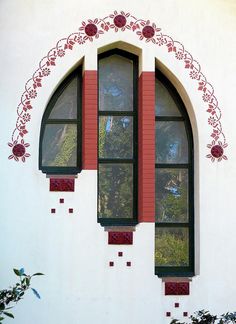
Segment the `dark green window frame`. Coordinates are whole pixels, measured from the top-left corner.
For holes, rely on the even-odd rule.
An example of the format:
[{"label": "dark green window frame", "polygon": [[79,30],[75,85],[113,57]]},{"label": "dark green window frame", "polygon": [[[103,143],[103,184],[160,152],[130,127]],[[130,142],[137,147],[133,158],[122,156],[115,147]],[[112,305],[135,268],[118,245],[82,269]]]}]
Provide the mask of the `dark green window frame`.
[{"label": "dark green window frame", "polygon": [[[113,49],[99,55],[98,58],[98,92],[99,90],[99,61],[103,59],[113,55],[118,55],[125,58],[132,60],[133,64],[133,111],[119,111],[107,110],[105,111],[99,110],[99,99],[98,102],[98,139],[99,137],[99,117],[104,116],[133,116],[133,158],[128,159],[116,158],[99,158],[99,144],[98,147],[98,211],[98,222],[103,226],[113,226],[111,225],[130,226],[138,224],[138,207],[137,209],[138,201],[138,140],[138,57],[135,55],[125,51],[118,49]],[[123,164],[128,163],[132,164],[133,168],[133,218],[125,218],[99,217],[99,165],[106,164]]]},{"label": "dark green window frame", "polygon": [[[73,175],[81,172],[82,166],[82,67],[80,66],[67,77],[58,87],[54,93],[47,106],[42,119],[40,136],[39,151],[39,168],[43,173],[57,175],[57,174],[66,175]],[[43,156],[42,155],[42,145],[45,132],[46,125],[59,125],[61,124],[67,124],[76,125],[77,133],[77,143],[76,166],[43,166],[42,163]],[[77,119],[49,119],[50,114],[53,109],[56,102],[59,97],[63,92],[67,86],[75,77],[77,80]]]},{"label": "dark green window frame", "polygon": [[[188,147],[188,163],[155,163],[155,169],[158,170],[165,168],[166,169],[180,169],[182,168],[188,170],[188,209],[189,215],[188,222],[183,223],[177,222],[157,222],[156,220],[155,227],[156,229],[161,228],[187,228],[189,232],[188,243],[188,254],[189,266],[155,266],[155,273],[160,277],[190,277],[194,275],[194,160],[193,137],[192,130],[189,118],[186,109],[182,100],[175,88],[169,80],[158,70],[156,70],[156,79],[160,81],[168,90],[172,98],[176,104],[181,114],[182,115],[177,117],[171,116],[155,116],[155,123],[159,121],[180,121],[184,122],[187,137]],[[156,185],[158,186],[158,180]]]}]

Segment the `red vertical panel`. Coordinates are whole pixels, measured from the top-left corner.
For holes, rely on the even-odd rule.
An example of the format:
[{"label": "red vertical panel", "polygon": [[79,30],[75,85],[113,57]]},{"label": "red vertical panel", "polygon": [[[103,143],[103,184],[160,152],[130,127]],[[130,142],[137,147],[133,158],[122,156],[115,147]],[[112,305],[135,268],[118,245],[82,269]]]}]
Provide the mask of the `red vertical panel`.
[{"label": "red vertical panel", "polygon": [[85,71],[83,77],[83,90],[82,109],[83,127],[82,125],[83,130],[82,135],[83,133],[82,140],[82,161],[83,169],[92,170],[97,170],[97,71]]},{"label": "red vertical panel", "polygon": [[138,206],[139,222],[155,222],[155,72],[142,72],[139,81],[139,125],[138,129],[139,143],[138,151],[139,155],[139,165],[138,169],[139,177]]}]

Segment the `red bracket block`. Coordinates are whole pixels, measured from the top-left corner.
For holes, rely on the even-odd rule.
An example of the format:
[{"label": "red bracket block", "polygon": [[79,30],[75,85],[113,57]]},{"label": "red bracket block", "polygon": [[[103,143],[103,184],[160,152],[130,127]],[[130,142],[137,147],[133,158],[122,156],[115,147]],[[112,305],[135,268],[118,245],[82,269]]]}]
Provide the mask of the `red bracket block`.
[{"label": "red bracket block", "polygon": [[189,282],[165,282],[165,295],[189,295]]},{"label": "red bracket block", "polygon": [[132,245],[133,243],[133,232],[108,232],[108,244],[113,244],[128,245]]},{"label": "red bracket block", "polygon": [[54,178],[50,178],[50,191],[55,191],[60,192],[64,191],[69,192],[74,192],[74,179],[68,179]]}]

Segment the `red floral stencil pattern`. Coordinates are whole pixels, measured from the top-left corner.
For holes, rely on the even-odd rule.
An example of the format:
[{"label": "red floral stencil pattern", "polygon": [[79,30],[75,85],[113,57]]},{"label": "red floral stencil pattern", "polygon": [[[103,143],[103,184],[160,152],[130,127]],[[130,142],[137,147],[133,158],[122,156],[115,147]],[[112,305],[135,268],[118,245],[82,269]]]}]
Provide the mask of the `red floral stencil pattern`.
[{"label": "red floral stencil pattern", "polygon": [[165,295],[189,295],[189,282],[166,282],[165,285]]},{"label": "red floral stencil pattern", "polygon": [[61,59],[76,46],[81,46],[87,42],[92,42],[104,34],[111,31],[118,32],[123,32],[128,31],[136,35],[140,41],[145,41],[145,43],[151,43],[161,47],[181,64],[201,95],[203,102],[203,106],[208,115],[207,119],[210,130],[210,142],[207,146],[209,153],[205,156],[211,159],[212,162],[216,161],[227,160],[227,156],[224,154],[227,144],[221,123],[222,113],[215,95],[213,86],[208,82],[206,76],[202,73],[200,65],[179,41],[175,41],[169,36],[161,32],[161,28],[157,27],[156,23],[151,23],[149,20],[139,19],[129,13],[115,11],[104,18],[89,19],[82,22],[77,32],[72,33],[67,37],[59,40],[53,48],[49,51],[47,55],[40,60],[39,66],[30,79],[26,82],[24,91],[21,97],[19,105],[17,107],[17,115],[16,126],[12,134],[11,143],[7,144],[11,147],[11,154],[8,159],[25,162],[25,158],[29,157],[30,153],[26,153],[26,148],[30,145],[25,143],[20,140],[28,134],[27,125],[31,119],[31,111],[33,107],[33,102],[37,97],[39,91],[43,84],[44,79],[50,75],[52,70],[56,65],[57,61]]}]

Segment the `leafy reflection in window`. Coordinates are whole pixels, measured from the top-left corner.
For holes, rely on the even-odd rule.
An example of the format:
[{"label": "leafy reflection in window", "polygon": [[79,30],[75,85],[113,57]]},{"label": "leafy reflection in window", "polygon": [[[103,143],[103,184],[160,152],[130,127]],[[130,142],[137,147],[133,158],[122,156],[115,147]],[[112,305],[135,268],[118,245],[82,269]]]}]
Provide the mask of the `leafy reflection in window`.
[{"label": "leafy reflection in window", "polygon": [[180,266],[184,267],[189,265],[189,237],[187,228],[156,228],[155,252],[155,262],[156,266]]},{"label": "leafy reflection in window", "polygon": [[98,205],[99,212],[99,216],[106,218],[133,218],[133,186],[132,182],[133,180],[133,176],[132,165],[126,164],[100,164],[99,169],[99,207]]},{"label": "leafy reflection in window", "polygon": [[77,125],[61,124],[48,124],[45,128],[44,136],[42,144],[42,166],[76,166],[77,141]]},{"label": "leafy reflection in window", "polygon": [[174,169],[156,169],[156,221],[161,222],[178,222],[183,223],[188,221],[188,170]]},{"label": "leafy reflection in window", "polygon": [[99,158],[133,158],[133,117],[129,116],[99,116]]}]

